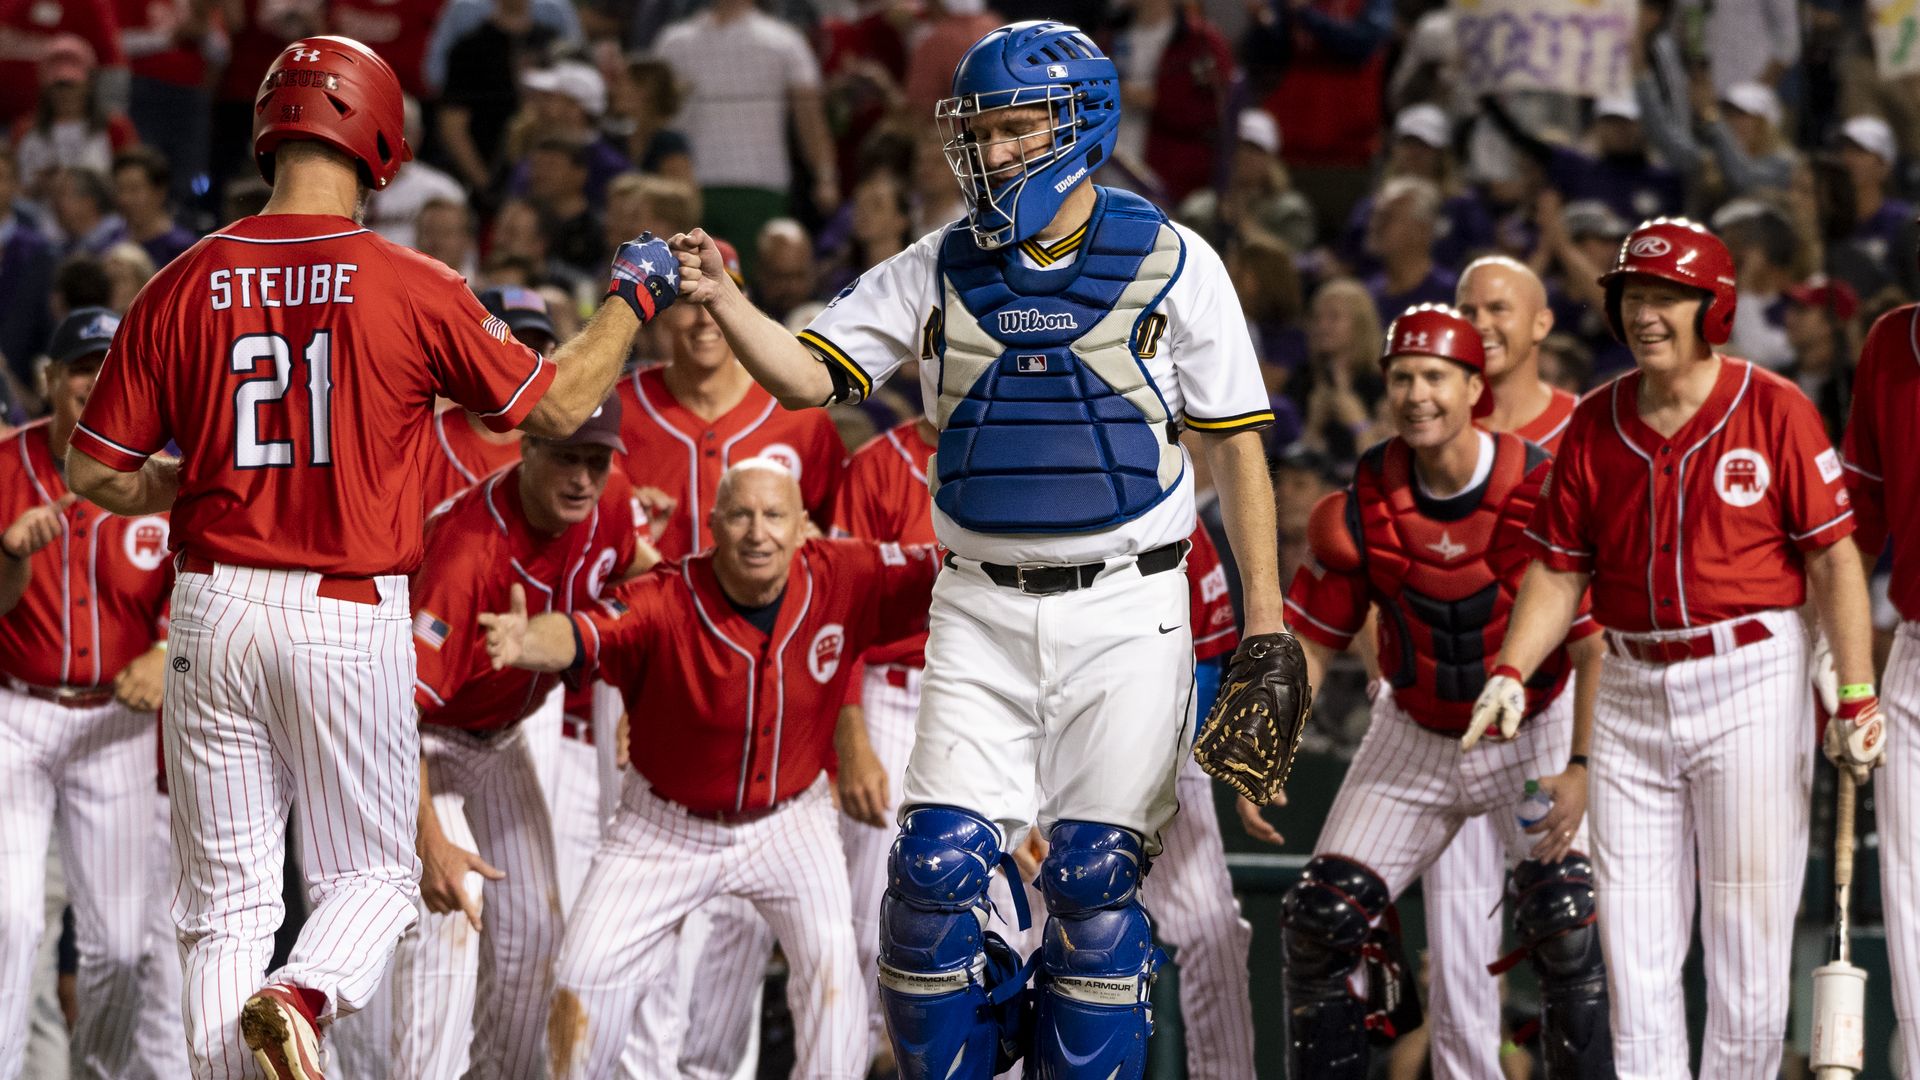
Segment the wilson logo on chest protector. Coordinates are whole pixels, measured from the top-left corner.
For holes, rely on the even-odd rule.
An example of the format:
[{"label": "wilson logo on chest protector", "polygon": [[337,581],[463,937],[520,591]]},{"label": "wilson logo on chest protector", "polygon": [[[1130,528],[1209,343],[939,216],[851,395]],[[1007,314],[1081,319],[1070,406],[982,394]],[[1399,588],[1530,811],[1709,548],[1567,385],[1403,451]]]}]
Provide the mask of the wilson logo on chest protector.
[{"label": "wilson logo on chest protector", "polygon": [[998,313],[998,330],[1005,334],[1029,333],[1055,330],[1074,330],[1080,327],[1070,312],[1047,313],[1035,308],[1004,311]]}]

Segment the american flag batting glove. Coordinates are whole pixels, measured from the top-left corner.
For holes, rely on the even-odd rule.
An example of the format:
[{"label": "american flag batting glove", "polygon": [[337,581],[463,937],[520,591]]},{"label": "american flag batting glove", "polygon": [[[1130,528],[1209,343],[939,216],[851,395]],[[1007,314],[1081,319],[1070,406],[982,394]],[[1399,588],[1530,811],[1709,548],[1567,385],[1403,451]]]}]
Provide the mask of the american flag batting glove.
[{"label": "american flag batting glove", "polygon": [[679,263],[664,241],[644,231],[640,236],[621,245],[614,255],[607,297],[617,296],[630,306],[643,325],[671,305],[678,296],[679,280]]}]

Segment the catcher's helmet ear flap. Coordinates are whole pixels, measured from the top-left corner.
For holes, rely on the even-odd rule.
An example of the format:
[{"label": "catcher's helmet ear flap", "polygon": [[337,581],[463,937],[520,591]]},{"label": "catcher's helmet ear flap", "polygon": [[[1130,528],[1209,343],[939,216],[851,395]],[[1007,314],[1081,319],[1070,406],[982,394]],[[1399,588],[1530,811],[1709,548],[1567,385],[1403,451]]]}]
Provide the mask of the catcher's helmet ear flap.
[{"label": "catcher's helmet ear flap", "polygon": [[[1121,114],[1117,66],[1078,28],[1057,22],[1029,21],[998,28],[974,43],[955,68],[951,96],[936,104],[935,115],[945,130],[944,152],[968,203],[971,230],[982,248],[999,248],[1030,238],[1051,222],[1068,194],[1112,156]],[[983,146],[972,134],[970,122],[985,112],[1023,106],[1044,106],[1050,114],[1050,144],[1044,151],[1010,165],[989,171]]]},{"label": "catcher's helmet ear flap", "polygon": [[274,177],[274,153],[282,143],[301,140],[319,141],[354,159],[361,167],[366,185],[376,190],[383,189],[413,153],[404,136],[403,96],[399,81],[387,63],[362,43],[346,37],[322,35],[300,39],[288,45],[272,63],[256,96],[254,110],[254,154],[261,173],[271,183]]},{"label": "catcher's helmet ear flap", "polygon": [[1494,404],[1491,383],[1486,381],[1484,343],[1478,331],[1457,309],[1445,304],[1423,303],[1408,308],[1389,325],[1380,359],[1383,371],[1397,355],[1421,355],[1437,357],[1460,365],[1483,379],[1483,389],[1472,410],[1472,419],[1479,420],[1491,414]]},{"label": "catcher's helmet ear flap", "polygon": [[1725,244],[1705,227],[1688,219],[1661,217],[1644,222],[1623,240],[1610,271],[1597,280],[1606,290],[1606,316],[1616,340],[1628,341],[1621,315],[1620,300],[1626,278],[1631,275],[1649,276],[1699,290],[1705,294],[1695,328],[1702,339],[1711,346],[1723,345],[1730,337],[1737,301],[1736,278],[1733,259]]}]

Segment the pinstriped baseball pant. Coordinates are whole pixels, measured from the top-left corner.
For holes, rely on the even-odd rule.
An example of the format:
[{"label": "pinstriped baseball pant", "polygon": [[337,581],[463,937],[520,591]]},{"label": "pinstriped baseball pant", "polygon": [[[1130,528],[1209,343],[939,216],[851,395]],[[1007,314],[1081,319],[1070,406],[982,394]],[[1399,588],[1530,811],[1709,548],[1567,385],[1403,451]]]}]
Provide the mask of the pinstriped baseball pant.
[{"label": "pinstriped baseball pant", "polygon": [[1772,632],[1772,638],[1711,657],[1658,666],[1609,654],[1600,681],[1590,765],[1590,817],[1600,929],[1608,967],[1617,1075],[1624,1080],[1681,1080],[1689,1076],[1689,1050],[1682,976],[1696,905],[1700,910],[1709,1002],[1700,1076],[1714,1080],[1771,1080],[1779,1071],[1789,1007],[1793,929],[1806,865],[1811,777],[1815,741],[1806,637],[1798,614],[1775,610],[1758,616]]},{"label": "pinstriped baseball pant", "polygon": [[1422,878],[1428,941],[1432,960],[1427,1022],[1431,1041],[1430,1058],[1436,1080],[1503,1080],[1500,1058],[1502,1035],[1498,979],[1486,970],[1503,952],[1503,924],[1499,911],[1504,893],[1508,854],[1489,816],[1469,818]]},{"label": "pinstriped baseball pant", "polygon": [[1882,702],[1887,715],[1886,762],[1874,781],[1882,842],[1879,849],[1895,1007],[1902,1035],[1904,1077],[1920,1079],[1920,621],[1901,622],[1885,670]]},{"label": "pinstriped baseball pant", "polygon": [[76,1077],[120,1077],[132,1071],[135,1027],[141,999],[140,962],[147,949],[146,914],[152,859],[163,857],[151,842],[154,791],[155,724],[151,713],[135,713],[116,703],[73,709],[0,687],[0,864],[0,1078],[17,1077],[23,1067],[32,971],[44,927],[43,895],[48,844],[56,821],[80,953],[78,979],[80,1017],[70,1037]]},{"label": "pinstriped baseball pant", "polygon": [[172,912],[186,953],[183,1010],[195,1080],[252,1080],[262,1074],[240,1036],[238,1017],[245,1000],[269,980],[263,976],[284,911],[281,879],[290,807],[312,908],[284,967],[271,979],[311,988],[328,997],[326,1019],[362,1008],[378,987],[396,940],[415,921],[419,872],[415,843],[418,804],[419,740],[412,699],[415,666],[405,577],[378,577],[378,606],[317,597],[319,574],[221,566],[211,574],[181,573],[173,593],[164,718],[166,760],[178,881]]}]

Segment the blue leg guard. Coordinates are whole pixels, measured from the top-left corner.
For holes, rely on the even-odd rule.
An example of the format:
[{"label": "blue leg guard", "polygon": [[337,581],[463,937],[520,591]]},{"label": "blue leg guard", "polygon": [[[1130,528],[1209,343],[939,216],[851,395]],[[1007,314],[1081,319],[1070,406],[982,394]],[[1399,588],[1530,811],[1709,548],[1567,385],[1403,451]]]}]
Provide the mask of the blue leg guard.
[{"label": "blue leg guard", "polygon": [[1138,900],[1138,885],[1148,866],[1139,837],[1127,830],[1092,822],[1060,821],[1049,832],[1050,852],[1041,869],[1041,885],[1050,913],[1041,954],[1034,1052],[1039,1080],[1137,1080],[1144,1075],[1152,1020],[1149,993],[1162,953],[1154,946],[1150,920]]},{"label": "blue leg guard", "polygon": [[[988,929],[987,885],[996,866],[1011,869],[1011,859],[1000,853],[998,831],[991,821],[956,807],[930,805],[911,808],[893,848],[880,922],[879,991],[902,1080],[985,1080],[1011,1067],[1024,1053],[1031,1036],[1031,1001],[1024,989],[1028,972],[1012,949]],[[1013,895],[1024,893],[1014,874]]]}]

